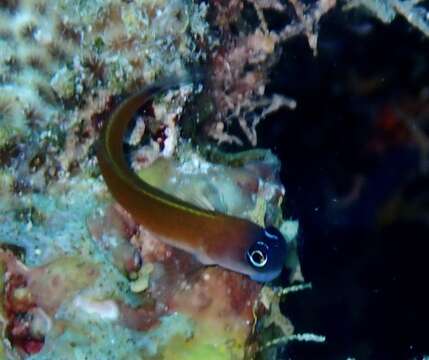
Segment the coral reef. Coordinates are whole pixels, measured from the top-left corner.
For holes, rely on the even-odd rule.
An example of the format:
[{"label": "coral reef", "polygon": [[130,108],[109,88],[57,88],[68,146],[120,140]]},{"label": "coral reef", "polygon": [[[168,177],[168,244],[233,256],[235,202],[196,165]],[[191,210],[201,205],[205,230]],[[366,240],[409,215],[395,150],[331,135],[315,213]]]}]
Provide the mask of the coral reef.
[{"label": "coral reef", "polygon": [[[2,337],[0,356],[15,359],[145,358],[186,359],[209,357],[217,359],[238,359],[254,356],[258,350],[257,333],[264,331],[264,316],[276,310],[275,321],[266,321],[266,327],[279,326],[282,336],[293,336],[293,330],[278,309],[278,299],[261,302],[262,286],[240,275],[217,268],[204,268],[189,255],[168,246],[134,222],[122,209],[114,204],[99,174],[94,154],[95,143],[102,125],[122,98],[161,77],[185,72],[187,65],[208,60],[207,86],[203,90],[185,86],[157,97],[136,117],[136,124],[125,142],[131,148],[131,166],[146,180],[198,206],[244,217],[260,224],[276,224],[294,248],[298,222],[283,220],[281,207],[285,191],[278,178],[280,163],[270,151],[255,150],[232,155],[197,142],[206,135],[220,142],[257,144],[256,125],[270,113],[284,106],[295,108],[295,101],[279,95],[264,96],[270,66],[275,61],[282,42],[297,34],[305,34],[312,49],[316,50],[318,20],[335,5],[335,0],[321,0],[310,6],[291,0],[295,15],[281,31],[270,31],[263,11],[285,12],[285,5],[276,1],[214,1],[210,3],[176,0],[126,1],[20,0],[0,2],[0,236],[1,294],[0,298]],[[193,142],[183,139],[179,131],[193,121],[202,127]],[[197,105],[199,120],[187,116],[186,107],[194,95],[198,102],[206,97],[210,106],[203,102]],[[241,10],[250,3],[260,20],[255,27],[241,15]],[[301,279],[296,253],[292,251],[287,263],[294,279]],[[233,134],[229,128],[236,121],[245,137]],[[235,36],[232,27],[246,23],[242,32]],[[211,26],[206,19],[209,6],[213,9]]]},{"label": "coral reef", "polygon": [[[253,146],[257,145],[256,127],[266,116],[282,107],[295,108],[297,103],[292,99],[276,94],[269,97],[264,95],[270,67],[276,62],[281,51],[281,44],[295,36],[303,34],[307,37],[309,45],[315,54],[317,53],[317,24],[321,17],[336,5],[336,0],[320,0],[310,5],[306,5],[299,1],[290,1],[292,9],[278,1],[248,1],[253,7],[258,19],[257,25],[247,23],[239,15],[247,4],[243,1],[214,1],[215,23],[223,34],[219,44],[209,56],[213,73],[210,93],[213,98],[214,105],[217,110],[216,117],[207,124],[207,132],[220,143],[243,144],[242,136],[230,134],[229,128],[237,122],[247,141]],[[295,14],[287,20],[281,30],[269,30],[270,25],[263,12],[272,11],[282,14],[287,13],[289,10]],[[230,36],[230,28],[238,27],[240,31],[238,36]]]},{"label": "coral reef", "polygon": [[[52,164],[55,168],[60,165],[65,172],[69,172],[69,166],[76,162],[82,163],[88,148],[95,138],[93,132],[97,124],[97,117],[104,111],[108,111],[112,96],[132,91],[162,74],[183,72],[185,62],[193,62],[203,55],[195,51],[195,40],[202,36],[206,26],[203,20],[207,6],[178,1],[154,2],[144,6],[138,2],[132,2],[126,5],[119,1],[97,2],[76,2],[70,1],[51,2],[41,0],[13,2],[0,9],[0,35],[2,51],[0,62],[0,146],[28,137],[36,142],[38,133],[51,147],[50,151],[40,150],[47,153],[61,151],[61,143],[56,147],[52,146],[53,138],[59,137],[58,142],[65,141],[69,151],[75,151],[74,156],[68,156],[61,164]],[[41,164],[45,169],[48,164]]]}]

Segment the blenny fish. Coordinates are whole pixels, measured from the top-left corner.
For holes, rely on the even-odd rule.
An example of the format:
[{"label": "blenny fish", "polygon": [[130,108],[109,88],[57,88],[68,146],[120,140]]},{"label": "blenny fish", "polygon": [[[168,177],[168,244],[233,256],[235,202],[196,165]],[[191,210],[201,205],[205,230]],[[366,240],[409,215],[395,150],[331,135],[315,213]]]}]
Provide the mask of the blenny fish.
[{"label": "blenny fish", "polygon": [[200,208],[164,192],[140,179],[128,164],[124,150],[123,139],[136,111],[159,93],[183,85],[183,80],[171,79],[148,86],[139,92],[123,101],[117,108],[103,127],[97,150],[97,156],[102,175],[114,199],[131,214],[134,219],[148,230],[158,235],[165,243],[194,255],[203,265],[216,265],[248,276],[255,281],[264,282],[273,280],[281,274],[287,251],[287,244],[280,231],[273,227],[262,228],[251,221]]}]

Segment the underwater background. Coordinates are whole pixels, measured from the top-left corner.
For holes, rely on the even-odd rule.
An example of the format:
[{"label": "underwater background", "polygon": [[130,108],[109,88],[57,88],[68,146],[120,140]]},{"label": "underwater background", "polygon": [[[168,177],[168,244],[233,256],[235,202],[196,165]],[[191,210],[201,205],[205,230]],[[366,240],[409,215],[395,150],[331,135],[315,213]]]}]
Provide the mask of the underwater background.
[{"label": "underwater background", "polygon": [[263,145],[273,144],[282,161],[282,178],[287,190],[287,212],[300,221],[301,262],[304,278],[312,283],[312,291],[293,295],[283,307],[299,331],[310,330],[327,336],[325,345],[292,343],[282,358],[305,359],[422,359],[429,350],[426,328],[429,318],[427,293],[425,289],[427,242],[429,234],[427,152],[429,109],[428,87],[429,83],[429,43],[426,36],[410,27],[404,19],[398,19],[386,26],[362,12],[344,13],[337,9],[324,18],[320,24],[318,55],[314,57],[302,38],[286,44],[283,57],[275,68],[270,87],[275,91],[285,92],[300,104],[295,111],[275,114],[262,124],[259,133]]},{"label": "underwater background", "polygon": [[[429,2],[424,0],[92,0],[0,0],[0,359],[335,359],[421,359],[429,357],[427,275],[427,242],[429,238]],[[235,258],[238,243],[230,229],[222,229],[225,235],[206,248],[179,243],[180,236],[167,240],[139,222],[113,192],[99,166],[101,134],[121,103],[153,84],[166,84],[133,113],[122,147],[129,167],[146,183],[174,197],[186,212],[198,214],[199,209],[225,215],[233,228],[241,220],[265,229],[277,228],[287,250],[280,275],[266,283],[254,281]],[[167,210],[160,228],[176,230],[177,222]],[[194,225],[203,235],[210,229]]]}]

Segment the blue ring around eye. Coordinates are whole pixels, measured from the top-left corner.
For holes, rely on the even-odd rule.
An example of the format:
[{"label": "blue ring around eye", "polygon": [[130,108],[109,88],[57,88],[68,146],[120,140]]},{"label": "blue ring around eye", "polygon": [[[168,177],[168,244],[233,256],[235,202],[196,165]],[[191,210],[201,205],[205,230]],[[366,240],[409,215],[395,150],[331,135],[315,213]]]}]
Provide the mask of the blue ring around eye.
[{"label": "blue ring around eye", "polygon": [[278,240],[278,236],[269,232],[267,229],[264,229],[265,234],[268,238]]}]

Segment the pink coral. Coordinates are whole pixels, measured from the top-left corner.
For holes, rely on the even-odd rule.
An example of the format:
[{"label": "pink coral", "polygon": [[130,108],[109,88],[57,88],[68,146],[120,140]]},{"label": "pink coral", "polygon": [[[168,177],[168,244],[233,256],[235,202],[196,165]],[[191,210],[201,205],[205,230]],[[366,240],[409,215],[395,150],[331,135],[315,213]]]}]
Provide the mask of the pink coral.
[{"label": "pink coral", "polygon": [[[239,26],[239,20],[247,21],[242,18],[242,10],[245,4],[245,0],[238,0],[227,2],[216,0],[213,4],[215,12],[215,24],[223,34],[221,41],[211,56],[211,63],[212,73],[210,93],[212,94],[217,111],[215,119],[207,126],[206,131],[210,136],[219,142],[242,144],[241,138],[234,135],[228,134],[229,127],[234,121],[238,123],[248,141],[255,147],[257,140],[255,128],[262,119],[271,112],[285,106],[293,109],[297,105],[293,100],[277,95],[270,97],[264,97],[266,84],[268,83],[268,71],[278,58],[281,43],[302,33],[307,37],[309,45],[315,54],[317,50],[317,35],[318,23],[321,17],[336,5],[336,0],[321,0],[310,6],[298,0],[290,0],[295,12],[295,17],[279,31],[270,31],[264,15],[264,10],[268,9],[279,12],[283,12],[288,8],[277,0],[248,0],[253,6],[259,18],[259,24],[251,30],[245,28],[236,35],[232,35],[231,29],[233,25]],[[262,115],[256,115],[256,109],[262,109]]]},{"label": "pink coral", "polygon": [[[192,255],[171,247],[159,240],[156,235],[151,233],[140,227],[138,231],[130,237],[130,229],[136,229],[127,213],[116,205],[107,210],[106,215],[121,236],[118,238],[125,242],[130,241],[140,252],[144,264],[154,264],[154,269],[151,275],[148,289],[144,291],[144,297],[151,300],[152,306],[134,309],[121,305],[121,311],[123,322],[126,326],[136,329],[147,329],[147,326],[156,326],[157,321],[162,315],[172,314],[176,312],[187,315],[203,327],[209,326],[220,333],[230,331],[235,334],[239,334],[243,341],[250,335],[255,319],[253,311],[258,301],[261,285],[240,274],[235,273],[216,267],[204,267],[194,259]],[[97,231],[92,233],[97,235],[98,240],[104,237]]]}]

